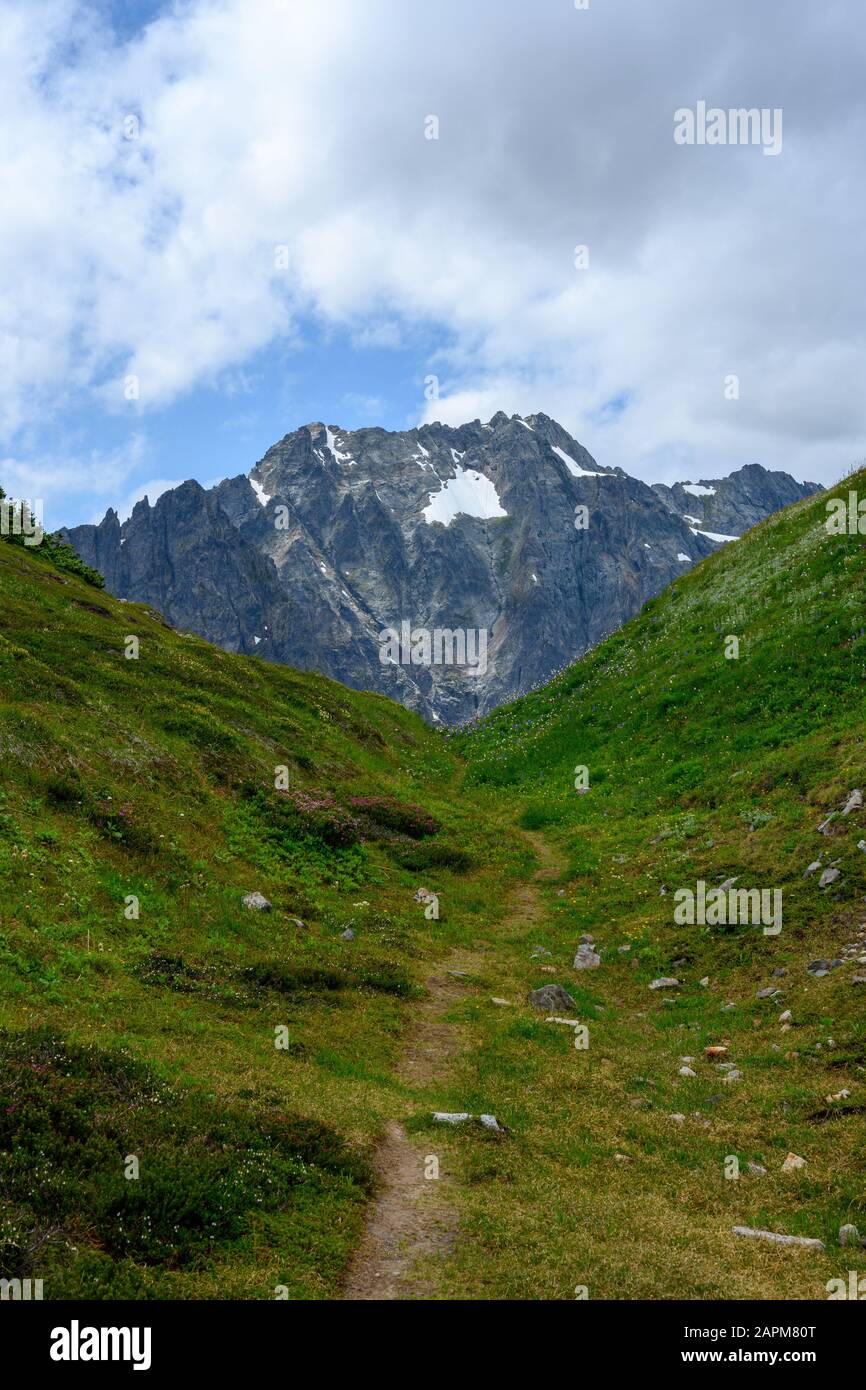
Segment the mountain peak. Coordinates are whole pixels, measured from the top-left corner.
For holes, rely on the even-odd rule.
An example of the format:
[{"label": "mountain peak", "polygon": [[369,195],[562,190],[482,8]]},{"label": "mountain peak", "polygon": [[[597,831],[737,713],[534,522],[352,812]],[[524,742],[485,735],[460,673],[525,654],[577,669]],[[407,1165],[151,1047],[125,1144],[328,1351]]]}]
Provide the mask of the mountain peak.
[{"label": "mountain peak", "polygon": [[[770,512],[803,496],[803,487],[786,476],[748,467],[724,480],[651,487],[620,470],[602,467],[557,421],[541,413],[525,417],[498,411],[487,421],[454,426],[432,421],[402,432],[370,427],[350,431],[315,420],[282,437],[248,472],[208,490],[192,479],[162,495],[154,506],[140,500],[127,523],[75,528],[65,534],[86,562],[103,573],[114,595],[147,601],[170,619],[226,647],[305,669],[317,669],[353,687],[381,691],[441,723],[461,723],[540,683],[597,642],[690,567]],[[437,655],[437,634],[447,634],[450,656]]]}]

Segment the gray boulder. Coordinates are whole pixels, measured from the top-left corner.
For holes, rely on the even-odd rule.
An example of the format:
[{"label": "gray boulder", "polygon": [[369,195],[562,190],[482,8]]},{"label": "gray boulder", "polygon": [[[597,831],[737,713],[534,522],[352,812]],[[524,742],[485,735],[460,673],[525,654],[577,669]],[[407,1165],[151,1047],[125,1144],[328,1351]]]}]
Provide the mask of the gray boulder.
[{"label": "gray boulder", "polygon": [[576,1008],[576,1003],[570,994],[561,986],[557,984],[548,984],[530,992],[529,1001],[533,1008],[547,1012],[555,1010],[567,1010]]}]

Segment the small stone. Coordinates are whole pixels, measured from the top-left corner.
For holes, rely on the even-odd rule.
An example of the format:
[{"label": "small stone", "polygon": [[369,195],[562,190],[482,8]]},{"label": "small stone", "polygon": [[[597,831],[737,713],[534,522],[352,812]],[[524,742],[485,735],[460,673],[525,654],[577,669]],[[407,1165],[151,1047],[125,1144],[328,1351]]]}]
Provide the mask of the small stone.
[{"label": "small stone", "polygon": [[780,993],[779,988],[767,987],[758,991],[756,997],[758,999],[763,999],[772,998]]},{"label": "small stone", "polygon": [[779,1020],[780,1023],[790,1023],[792,1018],[792,1013],[790,1009],[784,1011],[782,1015],[780,1015]]},{"label": "small stone", "polygon": [[264,912],[272,910],[272,903],[259,892],[255,891],[245,896],[242,901],[244,906],[249,910]]},{"label": "small stone", "polygon": [[434,1112],[432,1117],[435,1122],[453,1125],[461,1124],[472,1118],[470,1112]]},{"label": "small stone", "polygon": [[681,1063],[688,1064],[692,1064],[695,1059],[691,1056],[681,1056],[679,1060]]},{"label": "small stone", "polygon": [[552,953],[546,948],[540,945],[536,945],[533,949],[531,954],[531,958],[542,957],[551,957]]},{"label": "small stone", "polygon": [[491,997],[490,1002],[495,1005],[502,1006],[511,1006],[511,1001],[503,998],[497,997]]},{"label": "small stone", "polygon": [[618,947],[618,951],[621,953],[628,953],[631,949],[631,944],[625,944]]},{"label": "small stone", "polygon": [[832,1103],[847,1099],[849,1098],[851,1093],[848,1089],[843,1088],[840,1092],[826,1096],[825,1099],[827,1103]]},{"label": "small stone", "polygon": [[554,966],[548,965],[543,965],[538,968],[543,973],[551,973],[555,974],[556,970]]},{"label": "small stone", "polygon": [[825,888],[837,880],[840,876],[840,870],[836,868],[831,867],[824,870],[819,881],[819,888]]},{"label": "small stone", "polygon": [[742,1079],[740,1071],[735,1068],[724,1075],[722,1078],[723,1083],[727,1084]]},{"label": "small stone", "polygon": [[725,1057],[729,1050],[727,1046],[721,1045],[712,1045],[704,1048],[704,1055],[710,1059],[717,1059]]},{"label": "small stone", "polygon": [[576,1028],[581,1026],[579,1020],[565,1018],[558,1016],[550,1016],[545,1019],[545,1023],[551,1023]]},{"label": "small stone", "polygon": [[754,1176],[765,1176],[768,1170],[763,1166],[757,1163],[748,1160],[747,1165],[747,1171]]},{"label": "small stone", "polygon": [[863,809],[863,796],[860,789],[854,789],[850,794],[846,803],[842,810],[842,815],[846,816],[855,810]]},{"label": "small stone", "polygon": [[734,1226],[731,1231],[736,1235],[744,1237],[758,1238],[785,1245],[796,1245],[821,1250],[825,1249],[824,1243],[817,1239],[803,1237],[777,1233],[746,1227]]},{"label": "small stone", "polygon": [[305,929],[306,925],[302,920],[296,917],[289,917],[289,922],[294,924],[297,928]]},{"label": "small stone", "polygon": [[353,941],[355,938],[355,934],[352,928],[348,928],[340,934],[340,939],[346,941]]},{"label": "small stone", "polygon": [[479,1117],[481,1124],[487,1129],[497,1133],[504,1133],[503,1129],[499,1124],[495,1116],[491,1114],[481,1114]]},{"label": "small stone", "polygon": [[614,1153],[614,1160],[623,1163],[629,1163],[633,1161],[630,1157],[621,1153]]},{"label": "small stone", "polygon": [[529,1001],[533,1008],[540,1009],[550,1012],[558,1009],[563,1010],[572,1010],[576,1008],[575,1001],[563,987],[557,984],[548,984],[530,992]]},{"label": "small stone", "polygon": [[587,942],[583,942],[578,948],[577,952],[574,958],[573,965],[574,969],[579,970],[597,968],[601,963],[601,957],[597,952],[593,950],[592,945]]},{"label": "small stone", "polygon": [[782,967],[776,967],[771,973],[772,978],[781,978],[787,976],[788,972],[786,968]]},{"label": "small stone", "polygon": [[672,977],[660,977],[649,984],[649,990],[657,990],[680,987],[680,981]]},{"label": "small stone", "polygon": [[693,1078],[698,1074],[689,1066],[682,1066],[679,1070],[679,1075],[684,1077]]},{"label": "small stone", "polygon": [[804,1169],[807,1165],[807,1161],[800,1156],[789,1152],[782,1165],[782,1172],[789,1172]]},{"label": "small stone", "polygon": [[856,1245],[860,1243],[860,1235],[858,1227],[854,1224],[848,1223],[841,1226],[839,1230],[838,1240],[840,1246]]},{"label": "small stone", "polygon": [[721,1011],[724,1012],[729,1012],[735,1010],[736,1006],[735,1002],[727,1002],[724,1006],[723,1004]]},{"label": "small stone", "polygon": [[806,971],[816,978],[822,978],[828,974],[831,968],[831,961],[822,958],[809,963]]},{"label": "small stone", "polygon": [[808,866],[803,875],[803,879],[808,877],[821,868],[821,860],[819,859],[814,861]]},{"label": "small stone", "polygon": [[685,1123],[685,1114],[677,1112],[670,1115],[669,1118],[678,1125],[681,1125]]},{"label": "small stone", "polygon": [[709,984],[709,977],[703,977],[699,982],[700,986],[706,988]]},{"label": "small stone", "polygon": [[820,833],[826,836],[829,832],[829,828],[832,822],[835,818],[835,813],[831,813],[817,828],[817,833]]},{"label": "small stone", "polygon": [[860,851],[866,852],[866,840],[861,839],[858,843],[857,847]]},{"label": "small stone", "polygon": [[583,944],[590,944],[594,942],[594,937],[590,934],[584,934],[579,937],[579,942]]}]

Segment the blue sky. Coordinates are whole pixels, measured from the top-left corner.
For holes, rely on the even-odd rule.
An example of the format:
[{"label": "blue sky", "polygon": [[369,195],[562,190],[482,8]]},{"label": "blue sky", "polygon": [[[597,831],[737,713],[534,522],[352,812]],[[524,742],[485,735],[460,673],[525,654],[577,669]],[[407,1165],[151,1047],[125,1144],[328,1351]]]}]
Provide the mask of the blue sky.
[{"label": "blue sky", "polygon": [[[783,0],[696,7],[690,0],[594,0],[581,12],[566,0],[439,0],[435,7],[389,0],[191,0],[176,4],[7,0],[0,16],[0,482],[15,495],[42,499],[47,525],[76,524],[192,476],[206,483],[250,468],[276,439],[314,418],[349,428],[488,418],[496,411],[552,414],[606,466],[619,466],[648,481],[715,477],[751,461],[829,483],[866,455],[866,283],[862,274],[865,16],[856,0],[793,8]],[[676,113],[704,102],[723,113],[740,107],[779,113],[779,147],[769,155],[756,141],[679,143]],[[423,389],[435,374],[438,399]]]},{"label": "blue sky", "polygon": [[[300,425],[318,420],[350,430],[377,424],[387,429],[407,429],[417,424],[424,408],[424,383],[429,355],[439,338],[433,329],[413,332],[412,341],[390,347],[358,346],[344,329],[323,332],[318,324],[301,325],[291,341],[259,350],[236,369],[228,369],[210,384],[196,387],[153,412],[134,405],[97,411],[90,400],[66,409],[46,433],[46,449],[57,437],[65,437],[72,456],[93,449],[106,456],[127,456],[135,459],[133,474],[110,504],[127,515],[137,498],[148,493],[152,502],[164,487],[193,477],[206,485],[251,469],[273,443]],[[93,487],[72,497],[61,515],[46,513],[46,526],[101,520],[107,504],[101,481],[95,478]]]}]

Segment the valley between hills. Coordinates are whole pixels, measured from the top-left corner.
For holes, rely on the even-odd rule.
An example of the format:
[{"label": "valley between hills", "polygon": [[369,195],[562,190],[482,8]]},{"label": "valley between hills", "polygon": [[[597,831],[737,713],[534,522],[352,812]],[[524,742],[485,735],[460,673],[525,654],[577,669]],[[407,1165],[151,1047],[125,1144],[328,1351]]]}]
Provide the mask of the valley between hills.
[{"label": "valley between hills", "polygon": [[[111,598],[94,572],[57,539],[37,548],[0,540],[0,901],[0,1265],[8,1277],[42,1278],[47,1299],[823,1299],[830,1280],[866,1271],[863,1153],[866,1080],[865,541],[826,529],[827,501],[866,488],[863,472],[764,521],[678,577],[620,629],[540,688],[460,730],[437,731],[388,698],[220,648],[171,627],[153,606]],[[782,931],[769,935],[752,922],[677,924],[675,895],[700,883],[782,891]],[[742,1236],[735,1227],[796,1237],[803,1245]],[[439,904],[429,918],[416,896],[422,886]]]}]

